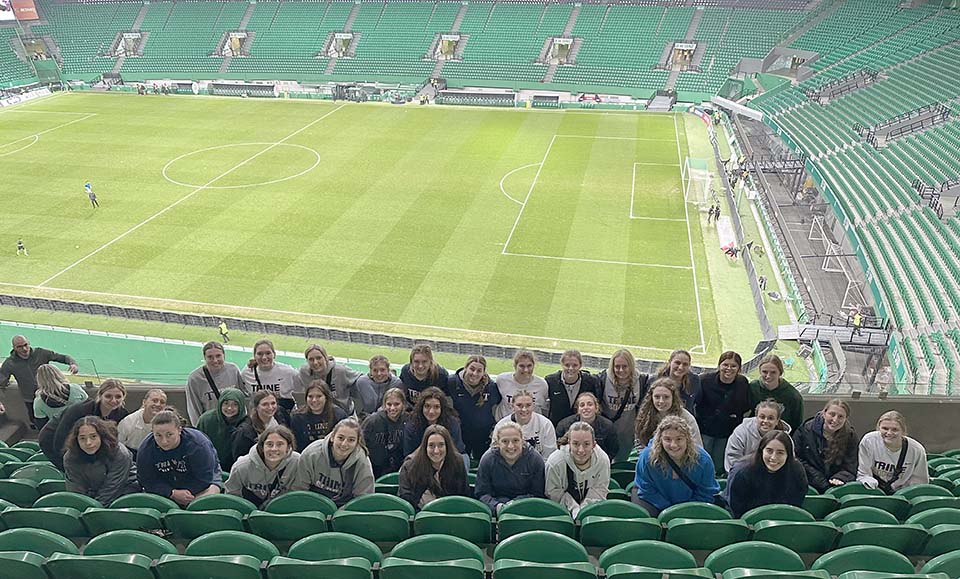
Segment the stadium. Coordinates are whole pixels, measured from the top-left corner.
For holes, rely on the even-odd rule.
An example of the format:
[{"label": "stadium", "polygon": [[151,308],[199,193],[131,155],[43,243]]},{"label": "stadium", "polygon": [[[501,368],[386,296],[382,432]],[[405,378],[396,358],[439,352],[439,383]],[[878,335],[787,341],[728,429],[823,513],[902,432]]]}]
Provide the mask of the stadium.
[{"label": "stadium", "polygon": [[13,344],[0,376],[0,578],[279,578],[311,575],[356,579],[561,577],[688,578],[800,577],[960,579],[960,438],[955,431],[960,375],[960,60],[960,6],[956,0],[150,0],[0,0],[0,340]]}]

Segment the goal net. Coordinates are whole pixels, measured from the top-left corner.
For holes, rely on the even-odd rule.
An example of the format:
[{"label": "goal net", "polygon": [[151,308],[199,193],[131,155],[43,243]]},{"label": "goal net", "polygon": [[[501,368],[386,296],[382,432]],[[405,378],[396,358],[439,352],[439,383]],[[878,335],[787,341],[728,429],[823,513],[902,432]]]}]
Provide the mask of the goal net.
[{"label": "goal net", "polygon": [[687,157],[684,161],[681,170],[681,177],[685,202],[693,203],[699,206],[713,202],[715,197],[712,186],[712,176],[707,159]]}]

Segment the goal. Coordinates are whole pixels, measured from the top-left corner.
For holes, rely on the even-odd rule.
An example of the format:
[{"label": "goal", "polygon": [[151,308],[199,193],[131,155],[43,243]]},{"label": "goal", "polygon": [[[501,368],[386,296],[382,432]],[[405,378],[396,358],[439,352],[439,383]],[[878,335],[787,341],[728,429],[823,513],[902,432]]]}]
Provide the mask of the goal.
[{"label": "goal", "polygon": [[684,196],[685,201],[700,206],[714,201],[714,194],[712,186],[712,176],[707,159],[686,157],[681,169],[681,177]]}]

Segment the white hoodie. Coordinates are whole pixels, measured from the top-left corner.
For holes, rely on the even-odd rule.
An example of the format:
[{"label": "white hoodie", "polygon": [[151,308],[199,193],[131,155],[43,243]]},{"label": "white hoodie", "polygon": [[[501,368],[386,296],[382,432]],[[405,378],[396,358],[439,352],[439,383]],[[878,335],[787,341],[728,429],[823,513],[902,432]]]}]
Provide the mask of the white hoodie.
[{"label": "white hoodie", "polygon": [[[557,441],[556,432],[554,427],[550,420],[538,412],[534,412],[526,425],[521,425],[522,436],[526,442],[540,454],[545,460],[557,450]],[[497,425],[510,422],[519,422],[515,420],[513,414],[509,414],[499,421]]]},{"label": "white hoodie", "polygon": [[240,374],[243,381],[243,388],[252,395],[259,390],[268,390],[272,392],[280,399],[293,399],[294,392],[303,392],[298,371],[283,362],[275,362],[270,371],[258,367],[255,372],[253,368],[245,367]]},{"label": "white hoodie", "polygon": [[[859,459],[857,480],[870,488],[878,488],[878,478],[888,481],[893,477],[899,459],[900,451],[892,452],[886,448],[879,431],[873,431],[864,435],[859,444]],[[893,491],[913,485],[929,483],[929,477],[925,449],[919,442],[909,437],[904,437],[903,443],[909,445],[903,465],[903,471],[901,475],[892,485]]]},{"label": "white hoodie", "polygon": [[240,496],[249,500],[259,507],[274,497],[292,490],[292,485],[297,474],[300,454],[294,451],[281,461],[276,469],[270,471],[259,454],[255,444],[250,450],[247,455],[240,457],[231,469],[229,477],[225,484],[225,493]]},{"label": "white hoodie", "polygon": [[[569,445],[564,445],[546,461],[545,493],[548,498],[566,507],[572,517],[576,518],[581,508],[591,503],[601,501],[607,498],[610,479],[610,460],[602,449],[597,444],[594,448],[589,467],[585,470],[580,470],[570,452]],[[569,479],[568,472],[573,472],[575,479],[574,483],[581,489],[586,491],[583,501],[578,503],[576,499],[568,492]]]}]

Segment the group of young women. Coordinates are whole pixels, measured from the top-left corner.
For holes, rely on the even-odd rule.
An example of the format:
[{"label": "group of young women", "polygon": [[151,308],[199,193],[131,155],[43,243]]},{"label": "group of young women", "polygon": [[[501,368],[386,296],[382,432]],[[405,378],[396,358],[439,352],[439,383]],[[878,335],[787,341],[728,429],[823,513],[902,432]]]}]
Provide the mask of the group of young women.
[{"label": "group of young women", "polygon": [[[607,368],[595,376],[583,370],[581,354],[573,349],[562,354],[562,370],[545,377],[537,376],[535,354],[521,350],[514,357],[514,371],[490,377],[484,357],[470,356],[463,367],[451,373],[436,363],[428,345],[417,345],[397,377],[384,356],[373,357],[364,376],[336,363],[321,346],[311,346],[299,371],[277,361],[272,343],[261,339],[244,371],[224,360],[224,347],[215,341],[203,346],[204,365],[191,374],[187,394],[190,425],[168,406],[163,390],[149,390],[140,409],[130,413],[124,408],[125,388],[119,380],[104,380],[94,400],[84,400],[52,366],[38,371],[42,415],[49,419],[39,438],[44,452],[66,471],[68,488],[108,503],[120,495],[141,490],[167,496],[183,506],[205,494],[225,492],[244,496],[258,506],[291,489],[323,493],[340,506],[358,495],[373,492],[375,478],[397,471],[400,495],[418,509],[441,496],[471,494],[468,475],[471,456],[479,461],[473,494],[496,513],[514,499],[537,495],[559,501],[574,515],[588,503],[606,498],[612,464],[638,451],[633,499],[654,515],[668,506],[687,501],[725,502],[736,516],[757,505],[775,502],[800,504],[809,484],[819,491],[854,480],[889,491],[926,481],[925,450],[908,436],[902,416],[893,411],[882,415],[875,431],[858,440],[849,422],[849,406],[833,399],[815,416],[804,422],[801,395],[782,377],[783,363],[774,355],[760,361],[760,378],[750,383],[741,373],[741,357],[733,351],[722,354],[716,371],[698,375],[690,372],[690,354],[678,349],[655,375],[641,374],[630,351],[616,351]],[[717,475],[730,473],[724,495],[718,499]],[[303,392],[305,404],[298,407],[292,395]]]}]

